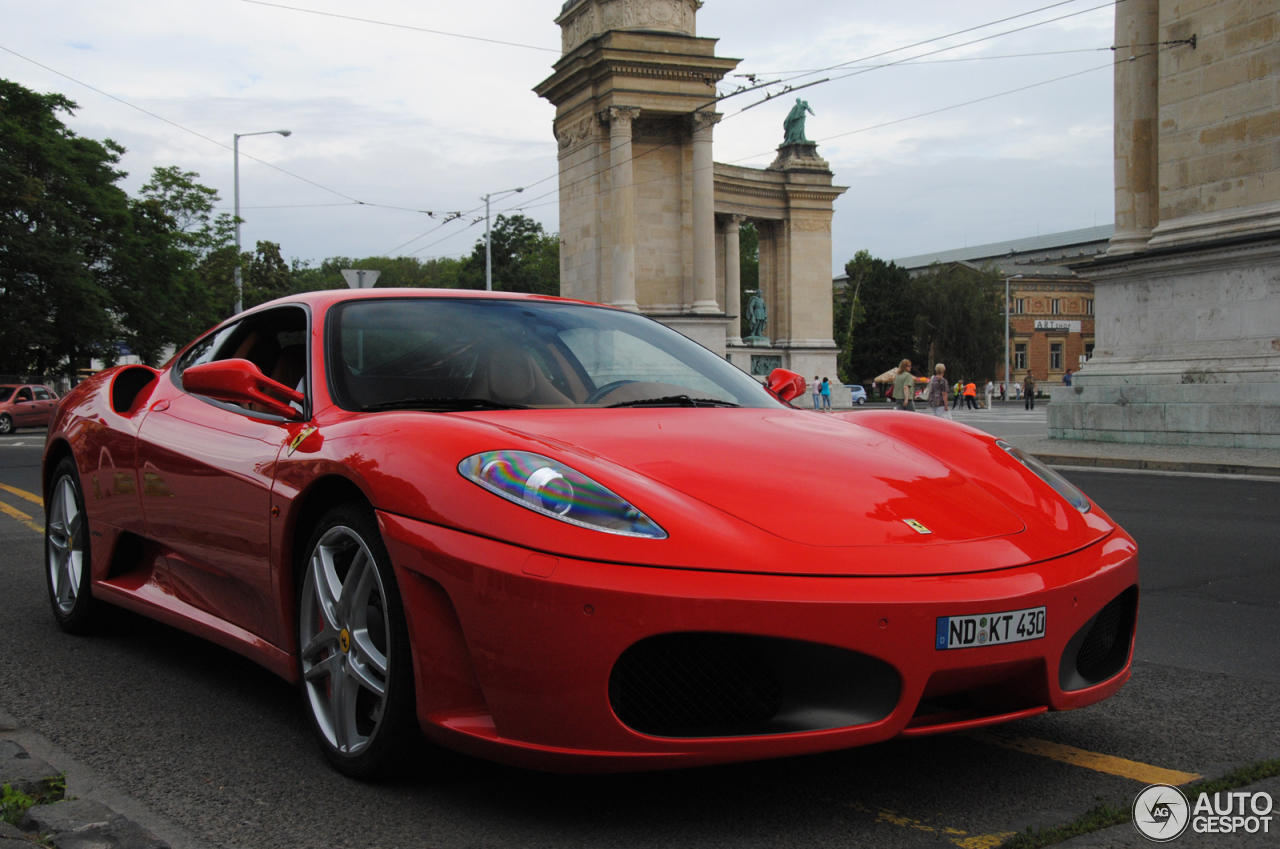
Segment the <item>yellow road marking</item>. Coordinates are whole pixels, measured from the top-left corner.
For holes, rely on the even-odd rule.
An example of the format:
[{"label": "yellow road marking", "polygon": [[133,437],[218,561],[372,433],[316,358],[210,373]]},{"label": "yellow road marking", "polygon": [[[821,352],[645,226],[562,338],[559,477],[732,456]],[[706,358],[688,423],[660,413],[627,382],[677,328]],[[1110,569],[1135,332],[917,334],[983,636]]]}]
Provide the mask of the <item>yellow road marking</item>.
[{"label": "yellow road marking", "polygon": [[893,810],[884,808],[873,811],[860,803],[844,803],[849,807],[866,814],[875,814],[877,822],[895,825],[923,832],[937,834],[962,849],[995,849],[1016,832],[1004,832],[980,835],[969,835],[966,831],[950,827],[932,826],[922,821],[902,815]]},{"label": "yellow road marking", "polygon": [[0,501],[0,513],[3,513],[17,520],[32,530],[42,534],[44,533],[44,528],[40,525],[29,515],[12,507],[6,503]]},{"label": "yellow road marking", "polygon": [[1118,757],[1088,751],[1070,746],[1032,738],[1006,737],[986,732],[973,732],[967,736],[980,742],[1052,759],[1064,763],[1149,784],[1183,785],[1202,778],[1201,775],[1158,767]]},{"label": "yellow road marking", "polygon": [[43,501],[42,497],[15,487],[0,483],[0,490],[10,493],[33,503],[43,506]]}]

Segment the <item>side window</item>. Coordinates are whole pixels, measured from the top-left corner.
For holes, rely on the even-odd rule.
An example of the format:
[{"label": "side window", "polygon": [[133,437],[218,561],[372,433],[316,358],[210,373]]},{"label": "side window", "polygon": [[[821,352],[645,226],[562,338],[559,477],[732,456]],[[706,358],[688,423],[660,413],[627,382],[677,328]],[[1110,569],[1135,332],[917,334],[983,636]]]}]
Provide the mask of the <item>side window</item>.
[{"label": "side window", "polygon": [[15,403],[28,402],[32,401],[32,394],[29,388],[24,387],[19,390],[15,399]]},{"label": "side window", "polygon": [[42,387],[36,387],[33,389],[35,400],[41,401],[52,400],[50,393]]},{"label": "side window", "polygon": [[306,392],[308,314],[302,307],[284,307],[253,315],[210,334],[190,349],[183,357],[175,373],[179,382],[183,371],[197,365],[230,359],[243,359],[253,363],[268,377],[292,389]]}]

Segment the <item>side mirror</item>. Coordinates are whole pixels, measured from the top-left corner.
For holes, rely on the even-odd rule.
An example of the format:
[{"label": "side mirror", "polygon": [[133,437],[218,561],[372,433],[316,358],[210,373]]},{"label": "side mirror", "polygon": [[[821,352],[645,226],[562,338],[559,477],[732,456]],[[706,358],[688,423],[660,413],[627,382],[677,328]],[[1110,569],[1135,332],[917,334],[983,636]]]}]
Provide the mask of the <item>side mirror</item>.
[{"label": "side mirror", "polygon": [[265,376],[255,364],[243,359],[229,359],[194,366],[185,370],[181,376],[183,388],[189,392],[223,402],[256,405],[271,413],[290,420],[299,420],[302,414],[288,403],[302,403],[305,399],[304,395]]},{"label": "side mirror", "polygon": [[801,374],[779,368],[773,370],[768,377],[767,388],[783,400],[788,402],[803,395],[807,388],[807,381]]}]

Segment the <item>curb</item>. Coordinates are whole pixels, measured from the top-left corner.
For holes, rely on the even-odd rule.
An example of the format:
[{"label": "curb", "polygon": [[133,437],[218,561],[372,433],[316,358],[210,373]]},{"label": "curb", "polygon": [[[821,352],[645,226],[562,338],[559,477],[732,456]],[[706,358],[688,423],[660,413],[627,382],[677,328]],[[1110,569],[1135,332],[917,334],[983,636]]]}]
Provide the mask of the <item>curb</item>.
[{"label": "curb", "polygon": [[1111,468],[1145,471],[1201,473],[1220,475],[1253,476],[1280,478],[1280,467],[1186,461],[1059,455],[1032,451],[1033,455],[1046,464],[1059,466]]}]

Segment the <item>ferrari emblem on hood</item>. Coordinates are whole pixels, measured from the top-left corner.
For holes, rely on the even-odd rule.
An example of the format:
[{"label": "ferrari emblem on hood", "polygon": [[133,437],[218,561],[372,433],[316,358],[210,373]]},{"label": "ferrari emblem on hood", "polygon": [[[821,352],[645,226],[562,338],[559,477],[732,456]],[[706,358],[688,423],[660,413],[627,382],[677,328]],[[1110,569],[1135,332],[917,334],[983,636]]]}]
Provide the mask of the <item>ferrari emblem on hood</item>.
[{"label": "ferrari emblem on hood", "polygon": [[913,529],[918,533],[924,535],[932,534],[932,531],[927,527],[918,521],[913,519],[904,519],[903,522]]}]

